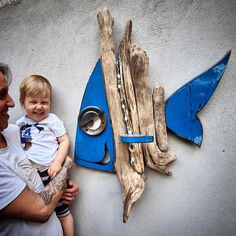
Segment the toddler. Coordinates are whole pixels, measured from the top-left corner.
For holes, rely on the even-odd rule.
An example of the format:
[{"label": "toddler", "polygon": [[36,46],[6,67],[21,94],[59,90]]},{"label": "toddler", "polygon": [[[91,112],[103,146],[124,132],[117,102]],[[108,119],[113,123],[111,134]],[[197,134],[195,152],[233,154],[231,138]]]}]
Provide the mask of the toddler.
[{"label": "toddler", "polygon": [[[53,179],[60,170],[69,150],[69,139],[62,121],[54,114],[50,112],[52,93],[52,87],[49,81],[41,75],[31,75],[23,80],[20,87],[20,103],[26,114],[15,123],[20,127],[22,143],[28,158],[31,160],[36,167],[45,185],[52,179]],[[69,236],[74,235],[73,219],[68,207],[68,205],[64,205],[59,201],[56,210],[57,215],[62,225],[63,231],[65,236]]]}]

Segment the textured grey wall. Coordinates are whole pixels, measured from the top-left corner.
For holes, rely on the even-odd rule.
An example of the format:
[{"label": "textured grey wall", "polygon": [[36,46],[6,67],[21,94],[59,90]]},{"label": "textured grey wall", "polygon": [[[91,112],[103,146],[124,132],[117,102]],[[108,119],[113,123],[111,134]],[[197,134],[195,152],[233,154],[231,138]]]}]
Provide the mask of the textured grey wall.
[{"label": "textured grey wall", "polygon": [[117,47],[123,33],[126,22],[130,19],[133,21],[133,41],[139,43],[148,53],[150,60],[150,78],[153,84],[160,82],[165,86],[166,98],[182,85],[208,68],[224,55],[228,49],[232,49],[232,54],[226,71],[212,99],[199,115],[204,127],[204,139],[201,149],[183,142],[169,133],[170,148],[177,154],[178,161],[171,165],[173,176],[167,177],[146,169],[146,188],[142,197],[134,206],[127,224],[122,224],[122,203],[120,186],[116,175],[86,169],[75,165],[72,174],[80,185],[81,193],[71,207],[76,223],[76,235],[86,236],[91,235],[137,235],[184,236],[193,235],[208,236],[236,235],[236,158],[235,154],[236,108],[236,53],[236,1],[202,0],[180,0],[176,1],[166,0],[159,1],[149,0],[144,1],[136,0],[124,1],[106,0],[66,0],[21,0],[20,4],[0,8],[0,60],[11,65],[14,79],[10,91],[16,102],[16,108],[11,111],[11,121],[14,122],[22,113],[18,100],[18,89],[21,81],[27,74],[42,74],[50,79],[54,88],[54,100],[53,111],[64,119],[71,139],[71,156],[73,154],[76,123],[82,97],[88,79],[100,54],[100,41],[96,15],[101,8],[108,7],[115,20],[114,28]]},{"label": "textured grey wall", "polygon": [[4,7],[4,6],[17,4],[21,1],[19,0],[0,0],[0,7]]}]

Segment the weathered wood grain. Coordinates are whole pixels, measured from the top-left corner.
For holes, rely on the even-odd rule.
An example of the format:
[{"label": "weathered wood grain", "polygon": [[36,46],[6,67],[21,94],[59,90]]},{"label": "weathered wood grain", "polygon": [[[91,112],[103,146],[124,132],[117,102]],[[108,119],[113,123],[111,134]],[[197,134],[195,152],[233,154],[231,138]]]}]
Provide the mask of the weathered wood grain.
[{"label": "weathered wood grain", "polygon": [[[132,126],[132,130],[134,134],[140,134],[139,125],[138,115],[137,110],[136,100],[133,86],[130,69],[130,49],[131,41],[132,25],[132,21],[128,21],[126,25],[125,32],[120,44],[119,49],[119,56],[121,60],[122,70],[122,80],[124,84],[124,91],[127,103],[127,107],[131,122]],[[144,171],[144,163],[143,158],[142,147],[140,143],[135,143],[137,144],[132,144],[133,148],[132,149],[131,155],[133,155],[133,168],[139,173],[143,173]]]},{"label": "weathered wood grain", "polygon": [[169,148],[167,137],[167,132],[165,114],[165,106],[164,93],[164,89],[162,85],[161,84],[157,84],[157,85],[153,90],[153,101],[154,113],[154,117],[156,136],[158,146],[162,152],[166,152],[170,149]]},{"label": "weathered wood grain", "polygon": [[126,133],[125,126],[123,119],[122,111],[120,105],[118,90],[117,91],[116,68],[115,66],[116,60],[114,48],[114,42],[113,27],[114,21],[108,9],[104,9],[98,12],[97,18],[100,30],[101,46],[102,54],[101,58],[103,74],[104,81],[105,85],[109,111],[112,122],[113,131],[114,135],[115,153],[116,160],[115,163],[115,168],[122,188],[124,208],[123,213],[123,220],[125,223],[129,216],[132,205],[140,198],[145,187],[144,176],[138,173],[130,166],[129,162],[129,158],[128,145],[120,142],[120,134]]},{"label": "weathered wood grain", "polygon": [[170,151],[166,152],[162,152],[157,145],[155,132],[154,117],[153,106],[152,93],[152,89],[149,80],[149,59],[145,51],[136,45],[131,45],[130,67],[134,86],[138,110],[140,129],[141,133],[145,135],[152,135],[154,138],[154,142],[150,143],[143,143],[143,153],[146,165],[151,168],[167,175],[171,175],[171,171],[167,167],[168,164],[176,160],[176,157],[174,153]]}]

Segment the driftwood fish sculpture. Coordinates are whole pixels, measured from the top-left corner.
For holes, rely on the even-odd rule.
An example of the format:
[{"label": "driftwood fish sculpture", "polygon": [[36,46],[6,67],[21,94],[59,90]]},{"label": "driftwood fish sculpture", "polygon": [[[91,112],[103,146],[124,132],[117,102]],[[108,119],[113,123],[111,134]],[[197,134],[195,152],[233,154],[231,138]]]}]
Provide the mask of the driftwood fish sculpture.
[{"label": "driftwood fish sculpture", "polygon": [[208,102],[216,88],[226,68],[230,55],[230,51],[212,67],[189,82],[179,89],[165,101],[163,86],[158,85],[153,89],[149,81],[149,60],[146,52],[137,45],[131,43],[132,22],[128,20],[125,30],[117,55],[115,54],[113,28],[114,21],[108,9],[103,9],[97,15],[100,32],[102,54],[95,67],[88,81],[81,104],[77,127],[75,145],[75,163],[85,167],[103,171],[116,172],[120,181],[123,195],[123,222],[127,221],[132,206],[141,196],[145,188],[144,165],[166,175],[171,175],[171,171],[167,165],[176,160],[176,156],[169,148],[167,137],[167,128],[180,137],[195,144],[200,147],[202,142],[203,133],[202,126],[197,114]]}]

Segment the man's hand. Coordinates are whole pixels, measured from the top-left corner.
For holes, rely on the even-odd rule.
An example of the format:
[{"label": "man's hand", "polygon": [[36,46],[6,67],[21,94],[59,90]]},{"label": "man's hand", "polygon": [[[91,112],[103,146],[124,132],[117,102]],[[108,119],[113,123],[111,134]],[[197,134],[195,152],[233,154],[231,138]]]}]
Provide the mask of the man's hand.
[{"label": "man's hand", "polygon": [[62,195],[61,199],[63,199],[63,204],[68,204],[68,205],[72,203],[76,195],[78,195],[79,191],[79,188],[77,184],[74,180],[69,179],[67,183],[68,186],[67,187],[64,191],[63,195]]}]

